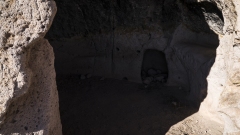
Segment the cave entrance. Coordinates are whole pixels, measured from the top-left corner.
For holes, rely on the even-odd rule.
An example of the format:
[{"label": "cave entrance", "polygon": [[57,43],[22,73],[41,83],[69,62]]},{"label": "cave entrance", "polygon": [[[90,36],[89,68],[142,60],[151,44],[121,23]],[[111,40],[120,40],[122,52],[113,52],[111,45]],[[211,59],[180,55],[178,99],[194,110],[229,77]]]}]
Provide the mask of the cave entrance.
[{"label": "cave entrance", "polygon": [[147,49],[144,54],[142,63],[141,76],[143,83],[147,85],[151,83],[165,83],[167,82],[168,74],[168,68],[166,59],[165,54],[161,51],[156,50],[152,49]]},{"label": "cave entrance", "polygon": [[[216,49],[219,44],[218,35],[213,33],[206,22],[210,15],[216,16],[212,12],[212,7],[206,4],[202,4],[209,13],[202,13],[202,5],[192,3],[178,3],[160,1],[156,3],[152,2],[147,3],[143,1],[117,1],[115,4],[114,1],[76,1],[71,3],[70,2],[57,2],[58,6],[58,13],[49,32],[50,42],[53,47],[55,54],[55,64],[57,76],[57,85],[59,94],[60,112],[64,135],[81,134],[87,135],[96,134],[165,134],[173,124],[175,124],[198,111],[198,107],[207,94],[208,83],[206,79],[215,60],[216,53]],[[220,28],[223,23],[220,16],[219,27],[213,26],[213,28]],[[197,103],[195,108],[187,104]],[[178,6],[185,10],[180,12]],[[139,12],[143,9],[148,9],[148,11]],[[186,18],[181,19],[184,15]],[[166,15],[161,16],[162,13]]]}]

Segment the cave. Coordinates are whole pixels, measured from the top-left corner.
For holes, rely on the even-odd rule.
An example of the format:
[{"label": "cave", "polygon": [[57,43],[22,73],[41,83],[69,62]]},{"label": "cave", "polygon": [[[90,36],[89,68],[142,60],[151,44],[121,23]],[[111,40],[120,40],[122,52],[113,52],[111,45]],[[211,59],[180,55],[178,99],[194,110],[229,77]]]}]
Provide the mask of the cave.
[{"label": "cave", "polygon": [[[185,3],[184,1],[153,1],[149,2],[137,1],[86,1],[74,1],[74,5],[68,2],[60,1],[56,1],[58,8],[58,12],[53,23],[51,28],[46,36],[53,47],[55,55],[55,67],[57,75],[57,83],[60,101],[60,112],[64,135],[74,134],[165,134],[172,125],[197,112],[201,103],[207,95],[207,77],[216,57],[216,50],[219,44],[218,35],[211,29],[211,24],[206,21],[207,18],[214,14],[215,20],[219,19],[219,23],[214,30],[222,32],[223,18],[221,13],[215,5],[209,2],[204,2],[200,3],[194,2]],[[69,119],[69,115],[75,118]],[[155,116],[155,120],[150,118]],[[148,132],[147,128],[152,128]]]},{"label": "cave", "polygon": [[2,25],[0,29],[0,98],[0,134],[73,135],[77,134],[90,135],[102,135],[123,134],[127,135],[144,134],[164,134],[168,135],[183,134],[210,134],[217,135],[240,134],[239,117],[239,88],[240,80],[239,65],[240,53],[239,14],[240,2],[233,0],[226,1],[212,0],[96,0],[30,0],[6,0],[0,2],[0,21]]}]

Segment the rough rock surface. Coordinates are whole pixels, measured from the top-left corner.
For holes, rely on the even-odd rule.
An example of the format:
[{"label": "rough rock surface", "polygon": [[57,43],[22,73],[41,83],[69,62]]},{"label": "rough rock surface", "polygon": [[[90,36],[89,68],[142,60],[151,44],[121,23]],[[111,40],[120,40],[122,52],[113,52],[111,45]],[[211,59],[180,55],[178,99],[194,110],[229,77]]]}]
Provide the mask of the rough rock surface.
[{"label": "rough rock surface", "polygon": [[[219,45],[215,51],[215,58],[211,60],[207,66],[209,73],[207,73],[205,92],[206,97],[202,103],[200,107],[199,114],[217,122],[225,125],[223,134],[228,135],[236,135],[240,134],[239,117],[240,116],[239,109],[239,90],[238,86],[239,82],[239,59],[238,38],[239,38],[238,31],[239,18],[238,13],[240,9],[239,5],[239,1],[232,0],[228,1],[220,0],[213,0],[209,2],[211,2],[218,6],[219,10],[221,10],[223,15],[224,21],[224,25],[222,28],[222,32],[217,32],[220,27],[213,27],[209,24],[211,29],[215,32],[220,34],[218,35],[219,41]],[[219,24],[213,22],[217,19],[214,17],[210,17],[212,24]],[[191,85],[195,85],[190,89],[192,90],[197,88],[197,85],[192,81]],[[204,2],[203,0],[197,2]],[[193,70],[189,72],[194,73]],[[172,129],[168,132],[171,133]],[[190,69],[195,69],[193,68],[187,68]],[[199,82],[204,82],[200,80]],[[197,59],[201,57],[197,57]],[[213,52],[214,55],[214,49]]]},{"label": "rough rock surface", "polygon": [[54,56],[52,48],[47,40],[42,39],[37,44],[36,42],[29,52],[31,56],[28,62],[29,68],[33,71],[31,75],[32,75],[31,82],[28,91],[22,96],[18,98],[13,99],[14,101],[10,105],[5,116],[6,118],[3,124],[0,129],[0,134],[6,135],[11,133],[22,134],[31,134],[33,133],[39,135],[45,134],[50,135],[61,135],[61,124],[59,112],[58,97],[55,78],[54,64]]},{"label": "rough rock surface", "polygon": [[240,124],[239,126],[240,118],[239,120],[240,112],[239,108],[240,103],[239,83],[239,69],[240,65],[239,60],[240,59],[239,52],[240,54],[239,45],[239,20],[240,2],[236,0],[224,1],[215,0],[215,1],[223,12],[224,20],[225,24],[223,30],[224,35],[219,36],[220,43],[217,49],[216,53],[216,58],[215,62],[212,67],[207,79],[208,83],[208,95],[204,101],[201,105],[200,109],[200,113],[204,114],[208,114],[211,119],[215,119],[224,123],[225,127],[224,134],[228,134],[235,135],[240,134]]},{"label": "rough rock surface", "polygon": [[50,30],[47,35],[47,38],[51,39],[68,38],[79,37],[84,36],[84,37],[97,34],[104,34],[115,31],[119,30],[127,32],[149,30],[154,31],[158,31],[161,29],[168,29],[180,21],[180,14],[179,9],[175,0],[139,0],[141,1],[133,0],[97,0],[93,1],[85,0],[57,0],[56,3],[58,8],[58,12],[55,17],[54,22]]},{"label": "rough rock surface", "polygon": [[224,127],[220,124],[207,118],[196,113],[189,117],[185,119],[171,127],[169,131],[165,134],[168,135],[221,135],[223,134],[222,130],[223,132]]},{"label": "rough rock surface", "polygon": [[53,52],[47,41],[43,38],[52,23],[56,10],[55,2],[51,0],[46,1],[38,0],[5,0],[0,2],[0,20],[1,24],[0,31],[0,48],[1,54],[0,63],[1,67],[0,88],[0,134],[29,134],[33,133],[38,134],[61,134],[61,127],[58,108],[58,100],[55,81],[55,76],[53,62]]}]

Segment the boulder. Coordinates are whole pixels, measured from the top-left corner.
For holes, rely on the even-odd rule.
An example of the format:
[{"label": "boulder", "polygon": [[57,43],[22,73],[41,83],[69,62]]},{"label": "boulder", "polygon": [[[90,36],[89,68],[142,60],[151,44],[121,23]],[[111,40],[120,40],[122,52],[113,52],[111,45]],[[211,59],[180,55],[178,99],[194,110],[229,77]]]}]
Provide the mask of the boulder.
[{"label": "boulder", "polygon": [[0,64],[1,68],[0,69],[1,74],[0,79],[0,134],[36,134],[40,135],[45,134],[61,135],[61,125],[58,106],[58,97],[55,80],[54,59],[53,50],[52,48],[44,37],[51,25],[56,11],[56,6],[53,0],[44,1],[40,0],[6,0],[4,1],[0,1],[0,21],[1,25],[0,30],[0,49],[1,53]]}]

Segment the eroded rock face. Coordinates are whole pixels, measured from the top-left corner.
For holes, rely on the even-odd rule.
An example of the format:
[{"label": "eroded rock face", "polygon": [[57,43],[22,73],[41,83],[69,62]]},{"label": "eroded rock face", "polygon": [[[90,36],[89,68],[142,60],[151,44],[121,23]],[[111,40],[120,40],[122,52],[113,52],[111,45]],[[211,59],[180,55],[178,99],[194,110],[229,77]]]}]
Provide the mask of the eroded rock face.
[{"label": "eroded rock face", "polygon": [[52,48],[46,39],[42,39],[33,45],[29,51],[30,57],[28,63],[29,67],[32,71],[31,77],[31,81],[27,90],[23,95],[18,97],[11,100],[12,101],[10,105],[7,109],[7,113],[5,115],[5,119],[0,129],[0,134],[8,134],[12,133],[21,134],[31,134],[33,133],[39,135],[45,134],[54,135],[61,135],[61,124],[59,112],[58,96],[55,79],[54,60],[54,56]]},{"label": "eroded rock face", "polygon": [[[0,127],[0,134],[23,133],[31,133],[35,132],[41,134],[45,134],[45,132],[49,132],[52,127],[59,127],[57,130],[61,131],[58,110],[58,101],[54,77],[55,77],[53,63],[53,53],[47,41],[46,42],[43,38],[51,24],[56,11],[56,6],[54,1],[50,0],[46,1],[40,0],[5,0],[0,2],[0,20],[1,24],[0,31],[0,56],[1,54],[0,63],[1,67],[0,71],[1,73],[0,82]],[[33,118],[40,117],[40,114],[36,112],[37,108],[43,112],[46,119],[38,122],[36,125],[30,123],[28,119],[33,120]],[[49,86],[43,83],[43,79],[49,81]],[[58,123],[50,124],[54,118]],[[50,117],[54,111],[56,116],[57,117]],[[37,80],[41,82],[38,85],[34,84]],[[48,69],[51,73],[46,73],[45,69]],[[47,103],[41,104],[40,99]],[[34,48],[38,48],[39,50],[34,50]],[[28,108],[32,106],[34,107],[32,109]],[[32,100],[31,105],[28,103]],[[44,124],[44,121],[49,124]],[[51,107],[49,106],[52,101]],[[36,59],[33,59],[34,55]],[[26,127],[23,127],[25,123]],[[12,130],[16,128],[16,131]],[[44,57],[44,55],[49,57]],[[34,97],[37,99],[32,99]],[[45,48],[41,47],[45,46]],[[37,130],[30,130],[35,129]]]},{"label": "eroded rock face", "polygon": [[200,113],[209,114],[211,118],[215,118],[219,120],[219,116],[223,121],[225,128],[224,134],[240,134],[240,129],[239,120],[240,112],[239,108],[240,96],[238,84],[239,84],[239,49],[238,44],[239,34],[238,36],[239,30],[239,16],[238,14],[240,10],[239,1],[234,0],[230,1],[215,1],[222,10],[225,22],[223,30],[225,35],[219,36],[220,43],[218,48],[215,62],[211,70],[207,79],[208,81],[208,94],[206,98],[202,104],[200,109]]}]

